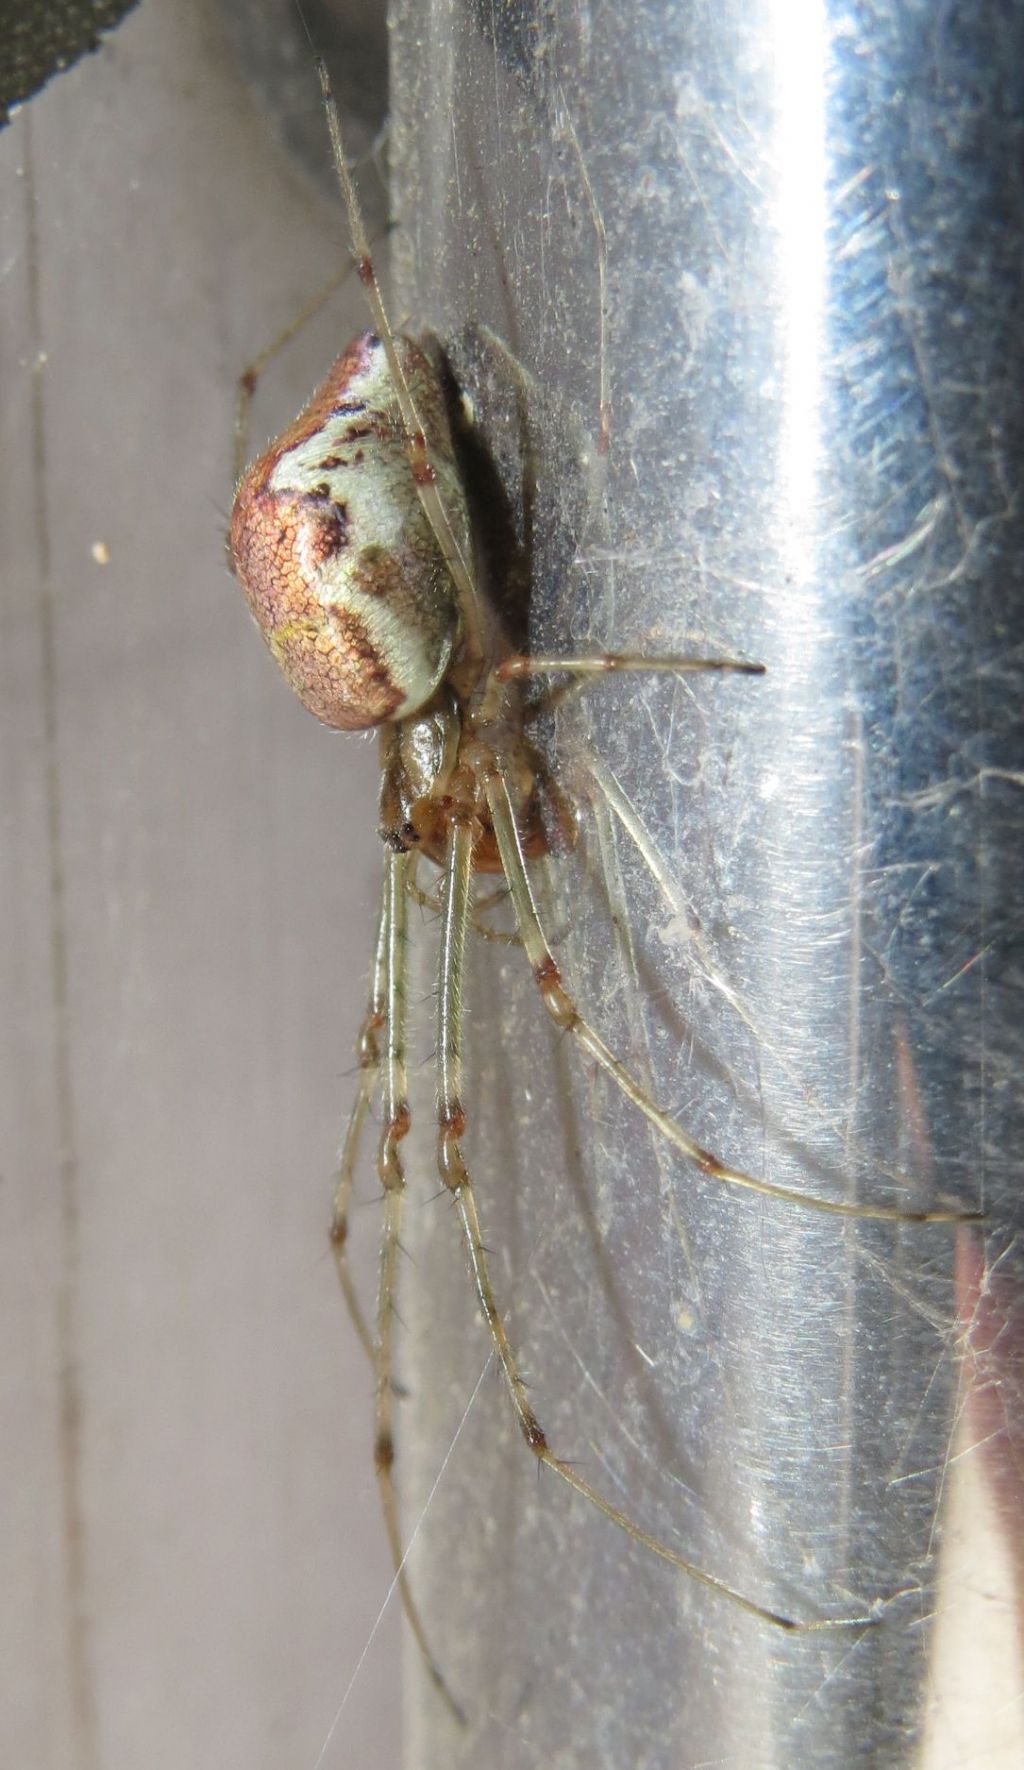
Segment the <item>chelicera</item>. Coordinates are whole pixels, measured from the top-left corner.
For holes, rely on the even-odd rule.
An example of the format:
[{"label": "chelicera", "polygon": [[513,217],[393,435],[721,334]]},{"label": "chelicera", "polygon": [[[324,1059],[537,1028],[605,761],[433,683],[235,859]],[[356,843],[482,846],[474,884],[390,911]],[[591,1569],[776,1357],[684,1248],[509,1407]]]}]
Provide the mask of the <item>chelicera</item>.
[{"label": "chelicera", "polygon": [[[471,526],[436,361],[429,344],[393,332],[382,300],[324,72],[320,70],[333,148],[356,257],[375,327],[345,349],[301,415],[245,472],[238,487],[229,530],[233,566],[269,648],[302,701],[318,719],[339,730],[379,730],[382,772],[380,831],[384,846],[383,896],[368,1007],[359,1042],[359,1081],[339,1167],[330,1232],[343,1291],[375,1370],[376,1458],[384,1515],[406,1612],[433,1680],[452,1709],[459,1710],[433,1657],[404,1570],[393,1470],[393,1318],[405,1177],[399,1150],[411,1124],[406,1085],[405,986],[408,906],[421,856],[441,871],[441,925],[437,1044],[437,1166],[461,1224],[475,1288],[522,1436],[535,1456],[644,1547],[767,1624],[798,1631],[864,1625],[871,1617],[800,1620],[766,1609],[680,1555],[609,1501],[552,1449],[528,1396],[495,1294],[464,1147],[462,996],[466,941],[477,875],[497,875],[508,889],[521,945],[548,1013],[678,1153],[705,1175],[768,1197],[841,1216],[920,1222],[956,1218],[959,1213],[866,1206],[811,1197],[728,1166],[661,1109],[581,1014],[563,978],[542,927],[529,871],[561,815],[558,788],[545,777],[528,739],[538,683],[577,680],[617,671],[722,672],[761,675],[762,665],[734,659],[619,654],[573,657],[535,657],[512,649],[473,574]],[[384,1212],[376,1322],[371,1334],[354,1293],[346,1258],[347,1222],[360,1133],[378,1085],[384,1106],[377,1160]],[[598,449],[608,447],[604,399]]]}]

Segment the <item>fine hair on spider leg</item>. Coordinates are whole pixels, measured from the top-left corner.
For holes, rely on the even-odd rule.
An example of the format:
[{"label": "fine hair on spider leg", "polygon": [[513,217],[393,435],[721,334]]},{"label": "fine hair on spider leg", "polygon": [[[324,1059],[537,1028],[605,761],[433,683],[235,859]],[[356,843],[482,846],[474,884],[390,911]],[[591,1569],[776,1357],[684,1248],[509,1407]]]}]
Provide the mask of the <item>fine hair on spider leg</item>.
[{"label": "fine hair on spider leg", "polygon": [[[455,1715],[462,1715],[430,1649],[405,1573],[394,1478],[393,1333],[405,1177],[399,1150],[410,1128],[405,1047],[408,901],[437,902],[416,880],[419,855],[441,874],[437,1030],[437,1169],[455,1204],[479,1302],[523,1438],[535,1457],[638,1543],[741,1610],[781,1630],[805,1632],[865,1626],[877,1613],[800,1619],[766,1607],[698,1566],[611,1503],[551,1448],[525,1389],[492,1281],[465,1149],[462,1001],[467,931],[474,918],[474,881],[487,876],[509,891],[519,942],[551,1021],[605,1075],[689,1168],[725,1185],[841,1218],[921,1224],[971,1220],[956,1209],[913,1210],[812,1196],[735,1168],[698,1142],[648,1091],[583,1016],[555,961],[530,878],[531,865],[553,849],[550,827],[561,794],[526,735],[539,703],[527,695],[537,681],[583,685],[597,677],[624,672],[763,676],[762,664],[729,657],[602,652],[591,655],[534,655],[513,649],[474,576],[471,524],[436,351],[430,342],[394,332],[385,310],[324,67],[318,64],[331,140],[358,270],[376,328],[349,344],[299,417],[250,466],[239,482],[229,531],[232,563],[269,649],[306,708],[335,730],[379,730],[384,884],[368,1007],[359,1039],[356,1094],[338,1165],[330,1233],[343,1293],[375,1372],[375,1472],[403,1605],[433,1682]],[[375,1324],[372,1332],[355,1297],[346,1255],[348,1214],[361,1131],[378,1088],[383,1102],[377,1161],[384,1215]],[[598,244],[603,329],[605,239],[594,195],[584,179]],[[603,361],[597,455],[608,453],[611,432]],[[582,165],[574,129],[565,129]]]}]

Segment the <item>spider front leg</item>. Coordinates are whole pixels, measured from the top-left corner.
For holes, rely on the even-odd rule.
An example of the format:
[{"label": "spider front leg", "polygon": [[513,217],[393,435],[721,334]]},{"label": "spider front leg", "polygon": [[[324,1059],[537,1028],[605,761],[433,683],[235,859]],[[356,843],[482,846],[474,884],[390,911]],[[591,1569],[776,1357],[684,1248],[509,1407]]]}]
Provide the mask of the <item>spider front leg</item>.
[{"label": "spider front leg", "polygon": [[337,271],[300,311],[247,366],[238,377],[234,426],[234,480],[237,487],[246,466],[252,405],[260,379],[266,370],[284,348],[297,336],[345,283],[353,268],[350,262]]},{"label": "spider front leg", "polygon": [[493,670],[493,680],[499,684],[536,675],[545,676],[561,673],[582,677],[590,677],[619,672],[634,672],[680,674],[691,673],[733,673],[762,676],[766,671],[763,664],[727,658],[712,658],[670,654],[662,656],[607,652],[590,655],[560,657],[513,654],[505,657]]},{"label": "spider front leg", "polygon": [[482,658],[481,615],[476,583],[438,486],[438,476],[428,448],[424,425],[409,384],[379,286],[368,239],[343,144],[338,113],[325,62],[318,55],[316,63],[327,120],[336,172],[348,215],[356,266],[388,363],[401,416],[407,453],[415,488],[454,585],[462,619],[464,650],[475,667]]},{"label": "spider front leg", "polygon": [[456,1719],[463,1723],[465,1715],[452,1694],[430,1650],[405,1570],[394,1478],[393,1386],[392,1369],[397,1272],[405,1180],[398,1150],[410,1127],[405,1055],[406,961],[406,906],[413,862],[409,853],[386,852],[383,904],[372,998],[383,1002],[385,1032],[383,1066],[383,1119],[377,1164],[384,1195],[384,1217],[380,1256],[375,1349],[375,1431],[374,1460],[385,1525],[403,1607],[431,1679]]},{"label": "spider front leg", "polygon": [[470,893],[474,845],[478,832],[470,818],[452,820],[446,855],[438,1015],[438,1164],[442,1179],[453,1196],[465,1238],[476,1292],[507,1386],[521,1434],[538,1461],[548,1467],[630,1537],[681,1572],[762,1621],[790,1632],[811,1632],[869,1625],[874,1616],[799,1621],[764,1607],[707,1572],[635,1523],[627,1514],[607,1501],[574,1467],[551,1451],[545,1431],[531,1405],[495,1296],[470,1173],[461,1147],[467,1119],[462,1099],[462,1014],[465,944],[470,915]]},{"label": "spider front leg", "polygon": [[548,689],[542,697],[527,707],[526,718],[531,721],[546,713],[599,676],[616,673],[691,674],[697,673],[759,675],[766,674],[763,664],[727,658],[712,658],[673,654],[662,656],[607,652],[595,654],[563,657],[512,653],[506,656],[490,671],[481,700],[480,716],[485,721],[494,717],[500,705],[504,688],[509,683],[535,677],[567,676],[569,680]]}]

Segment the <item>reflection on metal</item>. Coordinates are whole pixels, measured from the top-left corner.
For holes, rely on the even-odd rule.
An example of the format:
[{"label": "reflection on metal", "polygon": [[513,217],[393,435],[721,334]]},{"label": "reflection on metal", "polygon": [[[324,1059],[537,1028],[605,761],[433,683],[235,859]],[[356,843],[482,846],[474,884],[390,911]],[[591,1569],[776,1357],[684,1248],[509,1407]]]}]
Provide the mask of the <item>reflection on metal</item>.
[{"label": "reflection on metal", "polygon": [[[507,513],[530,564],[533,649],[643,644],[761,658],[764,683],[604,685],[567,699],[544,734],[560,779],[604,771],[638,819],[584,817],[584,850],[549,869],[550,920],[567,928],[558,957],[599,1029],[706,1144],[777,1183],[861,1201],[950,1197],[987,1211],[985,1229],[838,1224],[692,1180],[616,1097],[547,1036],[518,955],[479,943],[467,1013],[502,989],[507,1024],[471,1106],[481,1212],[498,1289],[556,1451],[709,1571],[778,1608],[823,1616],[881,1599],[880,1622],[855,1640],[781,1638],[657,1565],[529,1467],[496,1386],[484,1385],[420,1532],[414,1568],[427,1625],[472,1716],[461,1738],[419,1693],[411,1706],[411,1765],[588,1766],[958,1764],[985,1739],[987,1764],[1020,1757],[1020,1430],[1020,1038],[1016,865],[1024,774],[1012,742],[1021,686],[1011,640],[1022,604],[1018,502],[1020,146],[1024,22],[981,4],[962,16],[777,3],[723,17],[690,7],[579,9],[457,7],[443,18],[410,1],[396,10],[393,143],[399,312],[437,331],[491,441]],[[447,1212],[409,1208],[415,1247],[400,1479],[414,1518],[448,1447],[485,1355]],[[610,451],[599,509],[580,496],[598,427],[602,369],[610,391]],[[522,366],[526,400],[501,395],[480,345],[486,327]],[[592,193],[608,241],[607,354],[603,357]],[[969,1681],[953,1679],[963,1627],[986,1646]]]}]

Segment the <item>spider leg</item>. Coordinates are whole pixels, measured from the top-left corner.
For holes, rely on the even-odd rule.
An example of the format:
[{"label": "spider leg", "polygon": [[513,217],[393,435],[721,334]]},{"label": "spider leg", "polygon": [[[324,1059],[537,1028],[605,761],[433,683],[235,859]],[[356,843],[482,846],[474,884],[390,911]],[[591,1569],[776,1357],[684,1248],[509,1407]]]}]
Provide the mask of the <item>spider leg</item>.
[{"label": "spider leg", "polygon": [[475,932],[481,939],[508,946],[521,946],[520,936],[516,932],[492,928],[477,918],[473,918],[472,924]]},{"label": "spider leg", "polygon": [[475,581],[459,543],[438,488],[436,471],[430,460],[423,425],[416,408],[379,287],[362,216],[343,145],[338,114],[325,63],[318,56],[317,65],[337,176],[347,211],[358,275],[365,291],[380,341],[384,348],[401,415],[408,456],[418,496],[455,587],[465,635],[467,653],[476,665],[482,657],[481,614]]},{"label": "spider leg", "polygon": [[[601,806],[611,812],[628,838],[672,914],[686,927],[704,978],[759,1045],[766,1045],[767,1039],[746,1004],[714,962],[694,910],[680,892],[668,865],[613,771],[599,759],[591,755],[577,760],[581,790],[586,794],[596,819]],[[823,1103],[813,1096],[802,1073],[777,1050],[773,1051],[774,1060],[793,1086],[794,1095],[807,1101],[823,1125],[837,1128]],[[876,1170],[897,1184],[903,1179],[897,1170],[876,1163]]]},{"label": "spider leg", "polygon": [[502,691],[507,683],[538,676],[566,675],[570,680],[550,687],[527,710],[527,719],[532,722],[587,685],[595,677],[614,673],[633,672],[675,674],[707,673],[757,675],[766,673],[763,664],[727,658],[712,658],[683,655],[648,656],[643,654],[606,652],[587,656],[535,656],[515,653],[506,655],[490,672],[481,694],[480,717],[485,721],[495,717],[501,703]]},{"label": "spider leg", "polygon": [[380,1075],[381,1061],[379,1035],[387,1025],[386,992],[387,962],[387,892],[385,888],[378,925],[368,1005],[357,1042],[358,1079],[356,1092],[338,1159],[329,1234],[340,1286],[359,1340],[371,1361],[375,1361],[374,1343],[354,1287],[347,1257],[348,1219],[358,1149],[366,1117]]},{"label": "spider leg", "polygon": [[403,1200],[405,1180],[397,1148],[410,1129],[410,1111],[407,1097],[405,1047],[406,939],[406,900],[411,867],[409,855],[390,852],[386,856],[384,898],[379,945],[386,1029],[383,1065],[383,1123],[378,1154],[378,1171],[384,1193],[384,1218],[380,1257],[375,1364],[375,1433],[374,1460],[384,1521],[404,1610],[431,1680],[453,1714],[462,1723],[465,1718],[431,1652],[406,1574],[394,1479],[393,1388],[393,1332]]},{"label": "spider leg", "polygon": [[558,93],[560,108],[559,125],[569,141],[576,163],[590,215],[596,243],[596,277],[598,301],[598,379],[599,425],[595,460],[592,464],[591,503],[596,503],[604,489],[606,459],[609,451],[611,423],[611,401],[608,367],[607,235],[603,218],[593,187],[565,93],[559,82]]},{"label": "spider leg", "polygon": [[234,427],[234,478],[236,485],[242,477],[247,460],[251,408],[260,377],[275,358],[306,326],[347,279],[353,267],[350,261],[326,283],[306,304],[291,322],[252,360],[238,378]]},{"label": "spider leg", "polygon": [[[484,939],[501,944],[521,946],[521,939],[518,932],[492,928],[480,918],[480,911],[506,898],[508,893],[503,890],[489,895],[474,906],[472,922],[475,931]],[[420,907],[430,911],[434,916],[440,916],[442,909],[439,893],[425,891],[417,885],[410,883],[410,896]]]},{"label": "spider leg", "polygon": [[571,1034],[655,1128],[705,1175],[759,1194],[833,1215],[849,1218],[920,1223],[978,1221],[978,1214],[945,1209],[919,1210],[828,1200],[769,1182],[729,1166],[695,1140],[670,1114],[661,1109],[579,1012],[566,989],[542,929],[508,790],[501,776],[492,772],[485,782],[486,797],[523,944],[545,1004],[555,1024]]},{"label": "spider leg", "polygon": [[487,910],[506,902],[508,898],[507,889],[503,882],[500,887],[474,900],[471,911],[471,923],[476,933],[482,938],[499,944],[521,946],[521,938],[518,931],[495,928],[481,919]]},{"label": "spider leg", "polygon": [[511,654],[501,659],[491,675],[500,683],[531,676],[564,673],[581,677],[631,671],[678,674],[703,672],[734,673],[760,676],[766,672],[763,664],[728,658],[681,655],[648,656],[643,654],[606,652],[592,655],[563,657]]},{"label": "spider leg", "polygon": [[442,1179],[452,1194],[465,1238],[476,1292],[507,1387],[520,1430],[532,1454],[631,1538],[687,1576],[762,1621],[790,1632],[812,1632],[870,1625],[874,1616],[799,1621],[761,1605],[707,1572],[635,1523],[627,1514],[607,1501],[575,1468],[552,1452],[543,1428],[532,1407],[495,1296],[470,1174],[460,1145],[467,1121],[462,1101],[462,1006],[464,959],[475,832],[471,820],[452,822],[445,871],[445,899],[441,946],[438,1041],[438,1164]]}]

